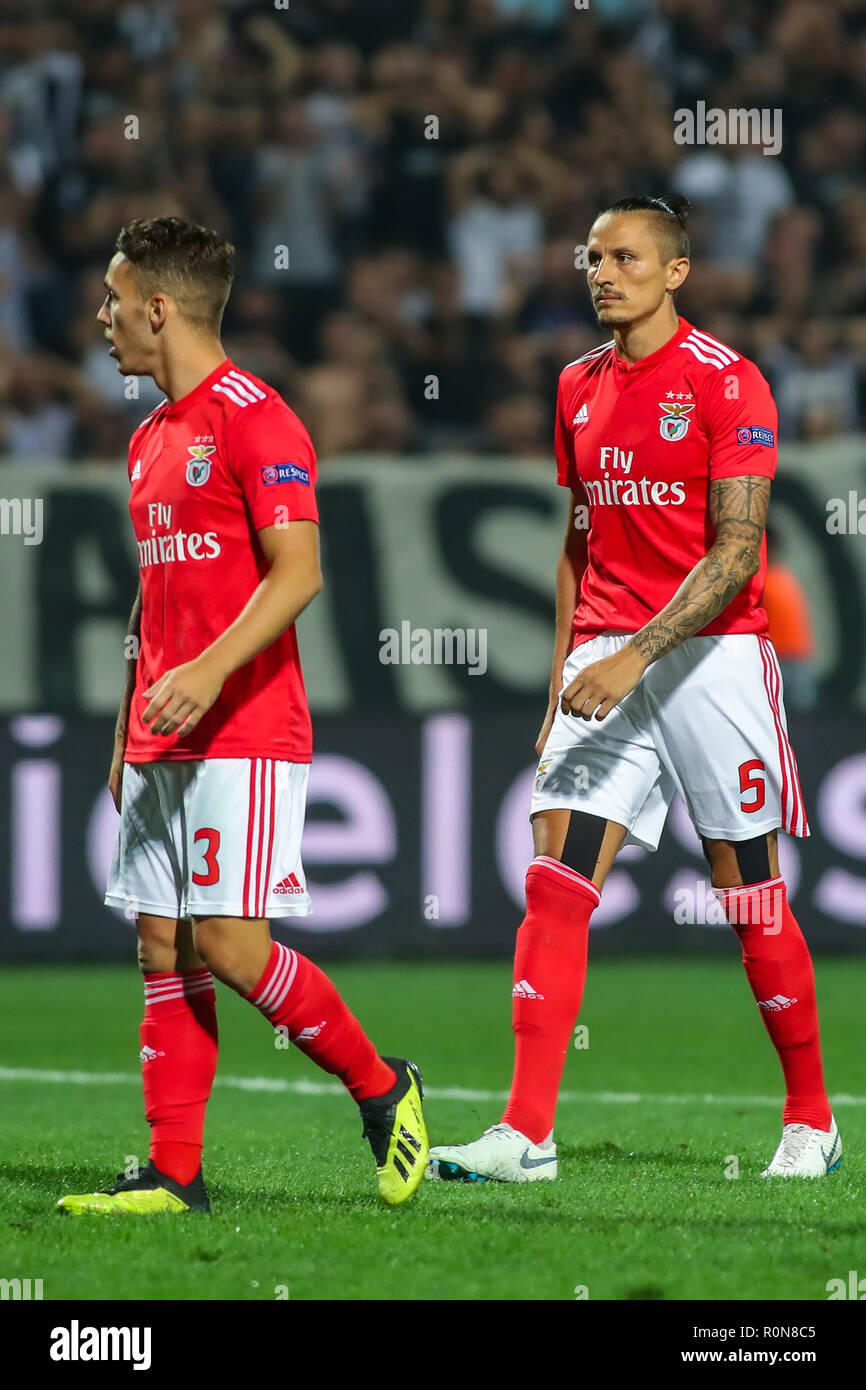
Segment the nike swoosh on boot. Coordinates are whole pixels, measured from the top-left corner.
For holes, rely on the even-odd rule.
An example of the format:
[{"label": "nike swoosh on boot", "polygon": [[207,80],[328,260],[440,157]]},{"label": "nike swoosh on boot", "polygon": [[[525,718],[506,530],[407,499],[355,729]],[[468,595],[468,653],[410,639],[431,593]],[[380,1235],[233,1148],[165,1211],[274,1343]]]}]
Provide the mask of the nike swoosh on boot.
[{"label": "nike swoosh on boot", "polygon": [[524,1151],[520,1158],[520,1167],[526,1170],[534,1169],[556,1161],[556,1155],[551,1155],[537,1159],[528,1158],[529,1148]]}]

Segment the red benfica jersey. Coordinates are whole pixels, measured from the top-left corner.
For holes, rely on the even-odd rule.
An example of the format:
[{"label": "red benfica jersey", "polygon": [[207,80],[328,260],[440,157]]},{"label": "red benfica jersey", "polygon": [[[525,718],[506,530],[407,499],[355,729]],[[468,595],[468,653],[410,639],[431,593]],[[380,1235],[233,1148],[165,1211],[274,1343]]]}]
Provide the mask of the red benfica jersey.
[{"label": "red benfica jersey", "polygon": [[302,519],[319,521],[315,496],[315,454],[307,430],[277,392],[227,359],[193,391],[175,403],[163,402],[132,434],[129,453],[130,513],[137,542],[142,591],[141,640],[125,758],[132,763],[166,760],[263,757],[308,763],[312,757],[311,727],[294,626],[227,679],[215,703],[188,737],[154,735],[141,717],[148,704],[142,693],[167,671],[200,655],[238,616],[269,568],[256,533],[267,527]]},{"label": "red benfica jersey", "polygon": [[[588,559],[574,621],[575,643],[604,631],[636,632],[665,607],[686,577],[712,545],[715,535],[709,516],[709,489],[713,479],[750,475],[775,476],[777,413],[767,382],[752,362],[680,318],[676,333],[662,348],[631,365],[621,359],[611,341],[565,367],[559,378],[555,444],[559,484],[584,490],[589,514]],[[701,630],[701,635],[766,632],[768,619],[761,605],[767,552],[762,542],[761,569],[716,618]]]}]

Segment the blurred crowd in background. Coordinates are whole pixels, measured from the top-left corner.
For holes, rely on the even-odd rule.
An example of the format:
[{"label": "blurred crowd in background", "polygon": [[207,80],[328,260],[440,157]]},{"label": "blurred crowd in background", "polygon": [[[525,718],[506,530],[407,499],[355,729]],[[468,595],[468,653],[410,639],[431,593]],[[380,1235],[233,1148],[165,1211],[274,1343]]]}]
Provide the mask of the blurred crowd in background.
[{"label": "blurred crowd in background", "polygon": [[[223,328],[227,352],[282,392],[310,427],[322,461],[356,451],[422,456],[441,449],[550,459],[556,379],[562,366],[601,341],[575,254],[599,208],[625,194],[681,192],[692,198],[692,272],[678,304],[685,317],[757,361],[776,391],[782,440],[812,440],[859,430],[866,417],[866,4],[862,0],[592,0],[581,10],[569,0],[292,0],[288,8],[261,0],[0,0],[0,452],[5,458],[125,460],[129,431],[162,396],[148,379],[130,401],[95,318],[117,229],[132,217],[177,213],[218,228],[238,247],[238,276]],[[678,145],[673,112],[701,102],[709,107],[782,109],[782,148],[776,157],[755,146]]]}]

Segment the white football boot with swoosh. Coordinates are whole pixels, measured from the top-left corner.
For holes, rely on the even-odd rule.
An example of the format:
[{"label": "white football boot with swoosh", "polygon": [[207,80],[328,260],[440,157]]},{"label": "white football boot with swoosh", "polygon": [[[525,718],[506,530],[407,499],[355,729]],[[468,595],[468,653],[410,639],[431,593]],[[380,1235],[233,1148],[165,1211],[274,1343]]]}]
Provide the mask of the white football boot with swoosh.
[{"label": "white football boot with swoosh", "polygon": [[803,1123],[792,1123],[784,1126],[781,1142],[769,1166],[761,1173],[761,1177],[820,1177],[835,1171],[841,1163],[842,1145],[835,1119],[831,1116],[830,1130],[826,1131],[811,1127]]},{"label": "white football boot with swoosh", "polygon": [[554,1180],[558,1174],[556,1147],[553,1142],[543,1147],[535,1144],[526,1136],[504,1122],[491,1127],[476,1141],[464,1145],[431,1147],[427,1171],[428,1178],[445,1180],[519,1182]]}]

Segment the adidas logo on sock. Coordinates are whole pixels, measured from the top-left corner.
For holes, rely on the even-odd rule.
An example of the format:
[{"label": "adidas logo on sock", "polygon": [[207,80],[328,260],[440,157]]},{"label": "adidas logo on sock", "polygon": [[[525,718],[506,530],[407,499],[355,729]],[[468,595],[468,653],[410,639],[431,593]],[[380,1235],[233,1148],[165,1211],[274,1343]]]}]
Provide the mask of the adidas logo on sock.
[{"label": "adidas logo on sock", "polygon": [[292,1041],[296,1043],[307,1040],[311,1040],[318,1036],[325,1026],[327,1021],[325,1019],[317,1025],[304,1028]]},{"label": "adidas logo on sock", "polygon": [[787,1008],[798,1002],[798,998],[786,998],[783,994],[778,994],[771,999],[764,1001],[758,1001],[758,1007],[767,1011],[779,1011]]},{"label": "adidas logo on sock", "polygon": [[297,877],[294,873],[290,873],[279,883],[273,888],[273,892],[279,894],[302,894],[304,890]]},{"label": "adidas logo on sock", "polygon": [[153,1060],[158,1057],[165,1056],[165,1052],[161,1050],[158,1051],[145,1044],[141,1049],[139,1055],[139,1060],[143,1063]]},{"label": "adidas logo on sock", "polygon": [[542,1000],[544,999],[544,995],[536,991],[526,979],[516,982],[512,991],[512,997],[519,997]]}]

